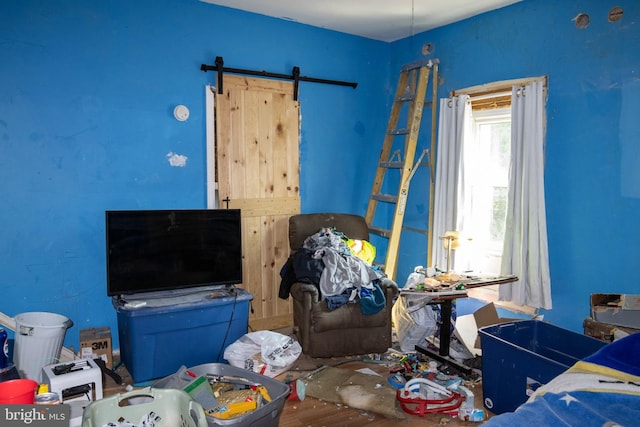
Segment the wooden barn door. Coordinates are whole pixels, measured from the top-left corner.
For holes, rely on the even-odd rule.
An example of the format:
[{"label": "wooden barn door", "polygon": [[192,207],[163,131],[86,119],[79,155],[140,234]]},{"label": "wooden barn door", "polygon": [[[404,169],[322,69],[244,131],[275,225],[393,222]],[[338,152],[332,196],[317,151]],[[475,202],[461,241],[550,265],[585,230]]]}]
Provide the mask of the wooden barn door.
[{"label": "wooden barn door", "polygon": [[223,84],[223,94],[216,94],[216,154],[220,207],[239,208],[242,212],[243,240],[243,287],[254,296],[249,321],[250,330],[275,329],[292,324],[292,303],[278,298],[280,279],[279,273],[289,254],[288,237],[288,217],[300,212],[299,183],[299,103],[293,100],[293,82],[236,76],[225,74]]}]

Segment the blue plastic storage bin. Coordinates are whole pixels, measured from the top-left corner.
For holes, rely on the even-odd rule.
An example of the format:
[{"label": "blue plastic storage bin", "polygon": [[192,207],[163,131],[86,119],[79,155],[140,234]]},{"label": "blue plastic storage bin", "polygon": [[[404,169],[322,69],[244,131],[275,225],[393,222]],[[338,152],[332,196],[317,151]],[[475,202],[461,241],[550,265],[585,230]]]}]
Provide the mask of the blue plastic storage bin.
[{"label": "blue plastic storage bin", "polygon": [[176,372],[182,365],[193,366],[208,363],[226,362],[223,357],[224,349],[248,332],[249,303],[254,298],[248,291],[238,288],[220,288],[177,297],[156,298],[145,301],[138,295],[135,300],[112,299],[117,314],[120,349],[120,358],[136,383],[164,377]]},{"label": "blue plastic storage bin", "polygon": [[532,320],[526,320],[483,327],[479,330],[482,350],[482,384],[485,407],[495,414],[514,411],[520,404],[524,403],[535,390],[566,370],[578,361],[594,353],[606,344],[602,341],[567,330],[542,321]]}]

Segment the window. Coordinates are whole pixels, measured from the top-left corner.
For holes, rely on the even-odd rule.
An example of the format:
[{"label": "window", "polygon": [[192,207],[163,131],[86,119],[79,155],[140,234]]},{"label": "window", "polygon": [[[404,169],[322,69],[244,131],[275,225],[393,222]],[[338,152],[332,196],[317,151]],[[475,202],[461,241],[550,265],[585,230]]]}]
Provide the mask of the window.
[{"label": "window", "polygon": [[[482,273],[515,274],[518,278],[517,283],[499,286],[500,299],[521,306],[551,309],[551,287],[548,258],[544,188],[545,107],[547,90],[547,77],[537,77],[485,84],[453,92],[449,99],[441,99],[436,166],[433,236],[443,236],[450,230],[457,230],[460,234],[459,248],[455,251],[453,269],[459,271],[473,270]],[[447,252],[439,245],[433,245],[431,260],[434,265],[444,265]]]},{"label": "window", "polygon": [[465,187],[463,202],[463,213],[464,235],[469,239],[456,256],[455,270],[460,271],[470,270],[490,274],[500,274],[506,216],[506,205],[508,192],[511,127],[511,109],[507,108],[477,109],[472,101],[472,116],[473,122],[464,138],[464,161]]}]

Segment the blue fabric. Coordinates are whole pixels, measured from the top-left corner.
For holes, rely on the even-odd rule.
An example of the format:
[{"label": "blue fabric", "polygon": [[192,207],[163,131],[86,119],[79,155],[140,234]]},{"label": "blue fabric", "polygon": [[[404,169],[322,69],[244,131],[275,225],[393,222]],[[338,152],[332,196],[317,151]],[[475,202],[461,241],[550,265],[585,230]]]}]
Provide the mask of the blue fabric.
[{"label": "blue fabric", "polygon": [[579,427],[628,426],[637,426],[640,419],[640,397],[636,395],[603,392],[571,391],[571,392],[555,394],[551,393],[538,397],[533,401],[520,406],[515,412],[504,413],[489,420],[483,425],[489,427],[542,426],[574,426]]},{"label": "blue fabric", "polygon": [[[584,359],[584,361],[607,367],[633,375],[640,376],[640,332],[627,336],[603,347],[598,351],[592,355]],[[640,423],[640,417],[637,422]]]},{"label": "blue fabric", "polygon": [[319,284],[323,269],[324,269],[324,264],[322,260],[313,257],[314,252],[308,249],[300,248],[295,254],[293,258],[293,269],[295,273],[296,280],[302,282],[315,284]]},{"label": "blue fabric", "polygon": [[372,282],[374,288],[373,290],[362,287],[360,290],[360,298],[359,303],[362,314],[367,315],[376,314],[384,308],[386,304],[386,298],[377,280]]},{"label": "blue fabric", "polygon": [[350,291],[345,291],[345,293],[338,295],[326,297],[325,300],[327,304],[329,310],[332,311],[348,303],[350,295]]}]

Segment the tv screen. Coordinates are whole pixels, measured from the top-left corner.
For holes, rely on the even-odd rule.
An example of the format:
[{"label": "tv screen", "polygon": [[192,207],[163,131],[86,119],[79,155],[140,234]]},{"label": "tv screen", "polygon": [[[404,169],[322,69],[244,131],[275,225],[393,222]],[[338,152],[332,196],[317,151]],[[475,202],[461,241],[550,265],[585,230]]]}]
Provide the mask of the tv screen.
[{"label": "tv screen", "polygon": [[199,210],[120,210],[106,211],[107,279],[107,296],[179,289],[212,285],[234,285],[242,282],[241,214],[238,209],[203,209]]}]

